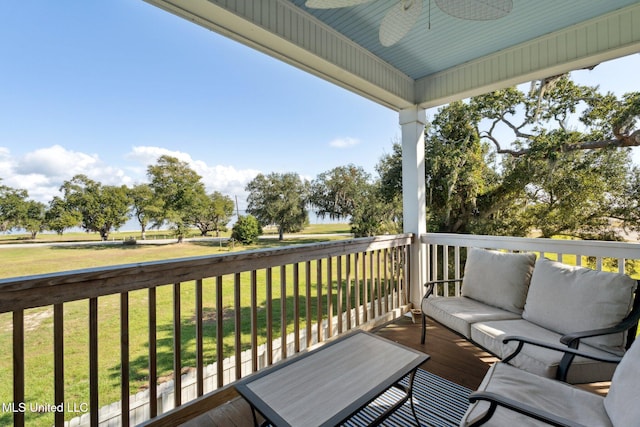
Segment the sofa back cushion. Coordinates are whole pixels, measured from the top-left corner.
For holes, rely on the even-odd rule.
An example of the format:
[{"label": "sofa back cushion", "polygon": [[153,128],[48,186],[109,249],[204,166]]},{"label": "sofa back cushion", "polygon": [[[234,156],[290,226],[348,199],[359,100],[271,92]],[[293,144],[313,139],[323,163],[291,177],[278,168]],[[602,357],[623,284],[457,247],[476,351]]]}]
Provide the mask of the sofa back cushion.
[{"label": "sofa back cushion", "polygon": [[[536,263],[523,313],[523,318],[542,327],[564,334],[614,326],[626,317],[632,308],[636,281],[624,274],[596,271],[588,268],[572,266],[549,260],[541,257]],[[584,342],[616,354],[624,354],[625,337],[624,333],[616,334],[584,339]]]},{"label": "sofa back cushion", "polygon": [[640,394],[640,342],[636,340],[617,367],[612,379],[608,394],[604,400],[604,406],[613,426],[617,427],[636,426],[640,417],[640,405],[637,404],[637,398]]},{"label": "sofa back cushion", "polygon": [[475,248],[471,248],[468,253],[463,278],[462,295],[487,304],[496,307],[518,314],[522,313],[528,290],[536,257],[534,253],[506,253]]}]

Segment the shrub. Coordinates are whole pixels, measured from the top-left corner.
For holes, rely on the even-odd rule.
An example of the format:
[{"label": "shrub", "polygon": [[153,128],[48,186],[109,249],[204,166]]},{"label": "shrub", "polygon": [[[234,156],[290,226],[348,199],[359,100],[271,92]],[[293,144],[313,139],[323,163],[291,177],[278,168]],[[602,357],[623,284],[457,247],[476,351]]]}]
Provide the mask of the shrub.
[{"label": "shrub", "polygon": [[251,215],[240,216],[232,228],[231,238],[243,244],[249,244],[254,243],[262,232],[260,225],[255,217]]}]

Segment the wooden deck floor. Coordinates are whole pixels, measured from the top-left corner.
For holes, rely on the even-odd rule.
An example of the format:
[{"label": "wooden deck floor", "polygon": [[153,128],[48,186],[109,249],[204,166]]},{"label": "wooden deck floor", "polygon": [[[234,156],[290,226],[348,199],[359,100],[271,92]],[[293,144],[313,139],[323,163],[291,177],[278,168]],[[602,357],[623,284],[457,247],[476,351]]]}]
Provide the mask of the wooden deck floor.
[{"label": "wooden deck floor", "polygon": [[422,368],[441,377],[473,390],[477,389],[490,366],[497,359],[490,354],[476,347],[460,336],[446,328],[429,320],[427,324],[427,337],[424,345],[420,344],[421,323],[413,323],[411,318],[405,316],[375,331],[379,335],[391,340],[426,353],[431,356],[430,360],[423,364]]},{"label": "wooden deck floor", "polygon": [[[428,322],[427,337],[425,345],[420,345],[420,324],[412,322],[411,318],[404,316],[372,332],[391,340],[427,353],[432,357],[421,368],[471,389],[476,389],[480,383],[491,363],[497,359],[487,353],[475,347],[453,332],[432,322]],[[253,425],[252,415],[248,405],[242,398],[238,397],[231,401],[183,425],[191,427],[204,426],[229,426],[248,427]]]},{"label": "wooden deck floor", "polygon": [[[375,333],[388,339],[429,354],[432,358],[420,367],[426,370],[472,390],[477,389],[491,364],[498,360],[495,357],[472,344],[457,334],[430,320],[428,322],[426,343],[421,346],[420,341],[421,327],[420,323],[413,323],[410,317],[404,316],[373,331]],[[231,401],[183,425],[191,427],[205,426],[226,426],[249,427],[254,424],[249,406],[241,397],[237,397]],[[584,388],[597,393],[606,394],[609,383],[598,383],[584,386]]]}]

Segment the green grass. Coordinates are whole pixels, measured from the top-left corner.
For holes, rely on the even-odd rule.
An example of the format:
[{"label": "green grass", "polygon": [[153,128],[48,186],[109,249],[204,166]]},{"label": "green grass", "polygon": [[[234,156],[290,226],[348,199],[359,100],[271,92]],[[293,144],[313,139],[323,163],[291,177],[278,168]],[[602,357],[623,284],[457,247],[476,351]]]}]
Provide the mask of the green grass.
[{"label": "green grass", "polygon": [[[32,247],[28,248],[10,247],[0,248],[4,260],[0,269],[0,277],[12,277],[77,269],[229,252],[229,248],[208,242],[160,245],[68,246]],[[53,404],[53,330],[52,309],[47,307],[26,310],[25,359],[25,386],[27,402]],[[88,301],[79,301],[64,304],[65,351],[65,394],[67,402],[79,405],[88,401],[89,378],[88,337]],[[120,400],[120,310],[119,295],[99,298],[99,360],[100,406]],[[148,386],[148,290],[130,292],[129,297],[131,395]],[[167,379],[172,372],[173,332],[173,285],[157,288],[157,305],[158,375]],[[181,321],[182,367],[195,366],[195,283],[189,282],[181,285]],[[215,285],[211,278],[204,281],[204,308],[205,360],[208,365],[216,360],[215,333]],[[225,358],[233,354],[235,330],[233,319],[233,276],[224,276],[223,281],[223,350]],[[244,350],[250,346],[250,329],[249,314],[250,296],[248,273],[242,275],[241,302],[242,317],[241,338]],[[12,402],[12,357],[5,357],[0,360],[0,402]],[[266,337],[266,271],[258,271],[258,308],[259,336]],[[273,336],[279,336],[281,315],[280,269],[273,270]],[[233,250],[240,250],[333,240],[340,237],[306,238],[301,236],[286,241],[264,240],[250,247],[237,247]],[[285,307],[287,314],[287,332],[293,331],[293,271],[287,268]],[[0,314],[0,348],[7,350],[12,348],[11,313]],[[26,411],[26,424],[39,426],[53,425],[53,414],[34,414]],[[312,263],[311,305],[314,322],[316,305],[315,263]],[[311,233],[318,234],[339,232],[346,228],[318,226]],[[0,425],[10,424],[12,414],[0,414]],[[302,285],[301,317],[305,317],[304,289]]]}]

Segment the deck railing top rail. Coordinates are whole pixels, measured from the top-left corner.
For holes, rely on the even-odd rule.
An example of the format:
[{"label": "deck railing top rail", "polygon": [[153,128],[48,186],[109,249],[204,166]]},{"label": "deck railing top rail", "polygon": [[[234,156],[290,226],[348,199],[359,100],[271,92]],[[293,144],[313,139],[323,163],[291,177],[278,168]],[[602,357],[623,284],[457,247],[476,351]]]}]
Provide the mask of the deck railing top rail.
[{"label": "deck railing top rail", "polygon": [[635,253],[635,258],[640,258],[640,243],[586,240],[572,240],[541,238],[529,238],[502,236],[438,233],[428,233],[420,236],[421,242],[425,244],[430,244],[469,247],[476,247],[490,249],[501,249],[523,251],[534,251],[544,253],[554,253],[577,254],[586,256],[620,258],[629,258],[630,253]]}]

